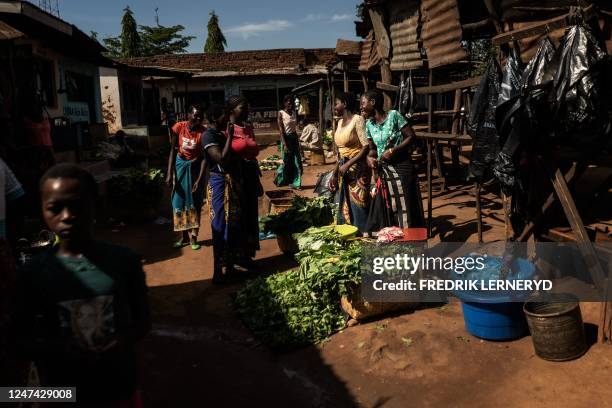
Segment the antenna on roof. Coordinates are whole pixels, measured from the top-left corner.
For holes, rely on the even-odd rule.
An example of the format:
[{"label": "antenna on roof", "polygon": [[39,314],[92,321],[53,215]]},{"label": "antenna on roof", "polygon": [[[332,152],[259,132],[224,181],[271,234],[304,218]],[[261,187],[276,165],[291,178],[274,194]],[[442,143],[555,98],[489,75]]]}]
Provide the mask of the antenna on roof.
[{"label": "antenna on roof", "polygon": [[38,3],[40,8],[50,14],[54,15],[59,18],[60,16],[58,0],[39,0]]}]

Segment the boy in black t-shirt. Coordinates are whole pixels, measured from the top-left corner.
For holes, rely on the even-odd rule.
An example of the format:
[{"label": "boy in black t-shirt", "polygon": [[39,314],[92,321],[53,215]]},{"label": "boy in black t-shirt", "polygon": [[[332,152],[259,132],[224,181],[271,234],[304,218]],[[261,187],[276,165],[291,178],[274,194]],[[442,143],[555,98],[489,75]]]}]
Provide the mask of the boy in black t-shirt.
[{"label": "boy in black t-shirt", "polygon": [[135,353],[135,344],[151,329],[145,277],[139,257],[126,248],[94,241],[93,236],[94,210],[97,193],[97,185],[92,175],[76,165],[63,164],[51,168],[42,178],[41,185],[43,218],[50,229],[60,237],[59,245],[35,258],[18,274],[14,313],[16,344],[26,357],[34,361],[39,372],[42,386],[76,387],[77,402],[94,406],[113,407],[117,406],[140,407],[140,399],[137,389],[137,375]]}]

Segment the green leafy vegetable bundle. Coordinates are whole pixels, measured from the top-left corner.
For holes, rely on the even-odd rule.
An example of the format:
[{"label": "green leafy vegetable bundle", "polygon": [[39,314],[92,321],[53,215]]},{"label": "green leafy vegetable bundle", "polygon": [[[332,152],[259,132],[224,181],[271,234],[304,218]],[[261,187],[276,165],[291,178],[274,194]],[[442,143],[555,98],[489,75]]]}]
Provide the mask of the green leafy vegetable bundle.
[{"label": "green leafy vegetable bundle", "polygon": [[308,198],[300,196],[295,196],[292,202],[292,206],[283,213],[268,216],[261,219],[261,225],[265,233],[273,233],[277,235],[285,235],[289,234],[300,233],[313,226],[318,227],[328,225],[332,223],[334,219],[334,206],[331,199],[327,197]]},{"label": "green leafy vegetable bundle", "polygon": [[319,229],[311,228],[304,233],[296,235],[300,248],[297,258],[300,263],[299,270],[294,270],[251,281],[239,293],[236,299],[236,306],[244,322],[263,342],[276,349],[287,349],[302,345],[317,343],[344,327],[345,322],[340,303],[341,296],[346,294],[349,284],[360,282],[361,243],[355,241],[349,242],[341,240],[339,235],[332,229]]},{"label": "green leafy vegetable bundle", "polygon": [[132,205],[136,203],[141,206],[148,207],[152,207],[157,206],[163,197],[164,191],[164,172],[159,169],[152,169],[147,171],[139,169],[130,169],[129,171],[114,177],[108,181],[108,195],[110,200],[125,205]]}]

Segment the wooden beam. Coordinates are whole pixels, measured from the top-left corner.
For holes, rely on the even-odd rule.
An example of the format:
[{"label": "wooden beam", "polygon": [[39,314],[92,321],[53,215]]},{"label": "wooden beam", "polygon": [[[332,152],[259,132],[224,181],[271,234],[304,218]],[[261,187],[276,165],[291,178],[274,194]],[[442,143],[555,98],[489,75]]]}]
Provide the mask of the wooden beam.
[{"label": "wooden beam", "polygon": [[324,84],[322,80],[319,84],[319,92],[318,96],[319,108],[319,129],[321,137],[323,137],[325,129],[324,118]]},{"label": "wooden beam", "polygon": [[349,84],[348,75],[346,70],[344,70],[343,73],[343,88],[345,93],[349,92]]},{"label": "wooden beam", "polygon": [[[493,45],[499,45],[508,43],[535,36],[558,29],[568,27],[568,18],[569,14],[565,14],[551,19],[533,24],[523,28],[517,29],[499,34],[491,39]],[[592,16],[593,4],[583,9],[583,12],[587,20]]]},{"label": "wooden beam", "polygon": [[391,43],[384,21],[384,17],[382,9],[378,8],[369,8],[369,13],[375,35],[375,39],[377,48],[380,56],[384,59],[388,59],[390,54]]},{"label": "wooden beam", "polygon": [[609,288],[608,281],[579,214],[564,177],[560,170],[549,163],[546,164],[556,193],[562,205],[565,214],[575,235],[579,250],[584,258],[594,283],[597,287],[602,289],[605,297],[600,310],[600,320],[598,337],[600,342],[610,342],[612,339],[612,305],[608,302]]},{"label": "wooden beam", "polygon": [[366,74],[362,72],[361,75],[362,80],[364,89],[364,92],[368,92],[369,88],[369,87],[367,79]]},{"label": "wooden beam", "polygon": [[415,135],[417,138],[429,140],[448,141],[472,141],[472,139],[469,135],[457,134],[443,133],[429,132],[415,131]]},{"label": "wooden beam", "polygon": [[394,92],[399,92],[399,86],[397,86],[385,83],[379,81],[377,82],[376,83],[376,88],[383,91]]},{"label": "wooden beam", "polygon": [[414,89],[417,94],[422,94],[427,95],[431,94],[442,93],[452,91],[459,89],[469,88],[474,87],[479,85],[482,78],[480,75],[479,77],[471,78],[465,80],[453,82],[451,83],[425,87],[418,87]]},{"label": "wooden beam", "polygon": [[462,26],[462,30],[465,31],[474,31],[484,27],[486,27],[492,24],[492,19],[488,18],[477,22],[464,24]]},{"label": "wooden beam", "polygon": [[[388,62],[383,60],[380,66],[381,68],[381,73],[382,83],[387,84],[391,84],[392,80],[392,73],[389,66]],[[390,91],[383,91],[384,99],[384,110],[388,110],[392,109],[393,105],[393,99],[391,95]]]}]

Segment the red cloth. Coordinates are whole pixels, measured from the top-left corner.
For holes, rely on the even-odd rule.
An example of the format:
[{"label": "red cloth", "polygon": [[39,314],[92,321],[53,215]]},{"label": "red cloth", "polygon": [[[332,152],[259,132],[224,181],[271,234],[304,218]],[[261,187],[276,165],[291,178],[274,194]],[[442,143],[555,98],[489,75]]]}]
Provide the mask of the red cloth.
[{"label": "red cloth", "polygon": [[254,132],[251,126],[242,127],[234,124],[234,130],[232,142],[232,150],[240,157],[248,160],[256,158],[259,153],[259,148],[256,142]]},{"label": "red cloth", "polygon": [[186,160],[191,160],[202,157],[203,153],[203,147],[201,143],[201,139],[205,130],[203,126],[197,126],[191,130],[191,124],[187,121],[180,122],[177,122],[172,128],[173,132],[178,135],[178,141],[179,155]]}]

